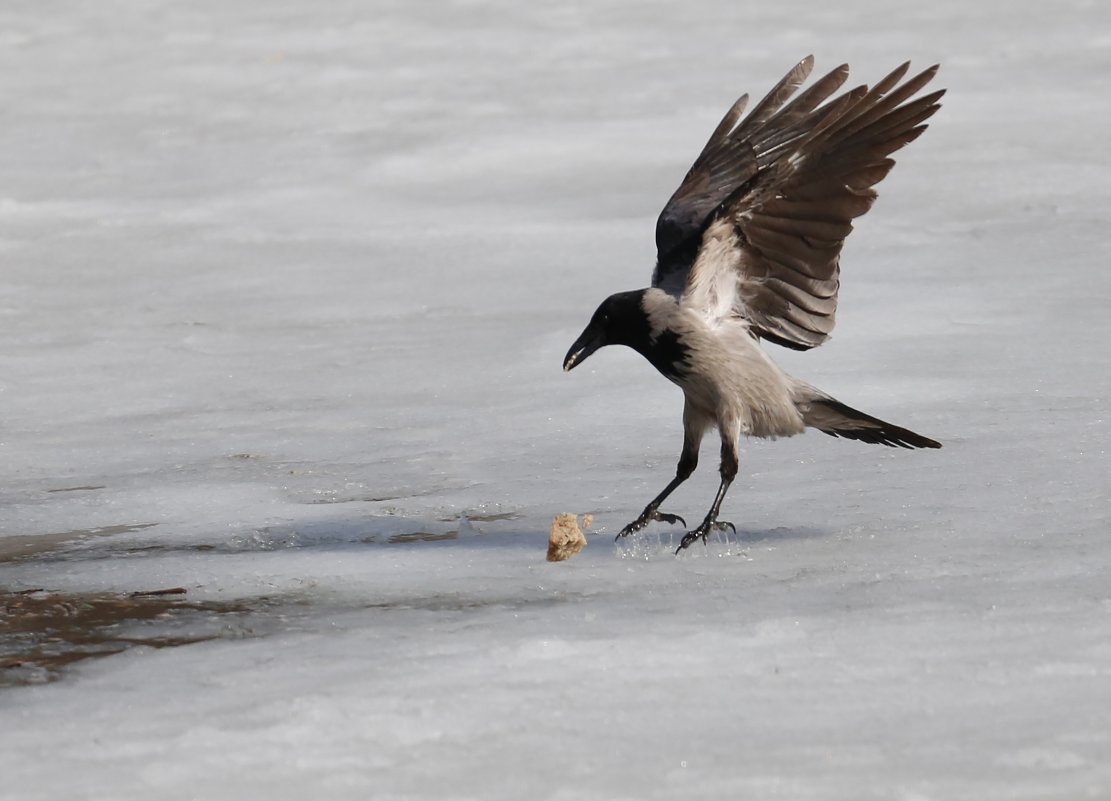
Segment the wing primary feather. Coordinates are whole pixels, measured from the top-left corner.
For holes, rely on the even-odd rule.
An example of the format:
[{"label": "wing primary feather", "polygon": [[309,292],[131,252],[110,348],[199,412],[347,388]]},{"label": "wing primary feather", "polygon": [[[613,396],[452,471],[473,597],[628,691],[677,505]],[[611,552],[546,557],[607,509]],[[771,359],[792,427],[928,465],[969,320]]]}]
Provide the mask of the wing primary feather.
[{"label": "wing primary feather", "polygon": [[897,85],[910,68],[911,64],[909,60],[904,62],[875,84],[874,84],[871,91],[880,96],[884,95]]},{"label": "wing primary feather", "polygon": [[740,118],[749,100],[749,96],[747,93],[740,96],[734,103],[719,123],[707,141],[695,164],[708,154],[721,140],[725,139],[733,129]]},{"label": "wing primary feather", "polygon": [[940,106],[936,103],[944,94],[946,90],[939,90],[898,107],[866,126],[851,134],[852,141],[859,139],[863,143],[873,139],[879,139],[886,133],[896,129],[912,127],[933,115]]},{"label": "wing primary feather", "polygon": [[754,108],[734,132],[734,138],[743,138],[752,130],[757,128],[767,122],[808,77],[813,67],[814,59],[811,54],[803,59],[782,78]]},{"label": "wing primary feather", "polygon": [[935,76],[938,68],[936,64],[913,77],[884,96],[878,96],[862,102],[862,112],[847,121],[834,132],[842,139],[850,137],[876,120],[912,96]]},{"label": "wing primary feather", "polygon": [[757,146],[758,160],[763,165],[773,163],[782,154],[791,150],[801,150],[805,143],[820,138],[825,130],[851,109],[858,100],[863,87],[830,102],[786,128],[778,131],[772,130],[764,137],[760,139]]},{"label": "wing primary feather", "polygon": [[781,110],[776,116],[778,120],[790,123],[810,113],[826,100],[839,88],[844,84],[849,75],[849,68],[847,64],[842,64],[828,73],[786,105]]},{"label": "wing primary feather", "polygon": [[[867,212],[878,196],[874,188],[895,166],[890,154],[917,138],[938,108],[944,89],[915,97],[937,72],[936,65],[910,77],[910,61],[901,64],[874,84],[844,89],[850,72],[844,63],[802,88],[814,68],[810,55],[796,64],[744,117],[749,95],[739,98],[719,122],[691,169],[664,209],[657,224],[658,261],[652,281],[705,313],[720,314],[720,302],[706,295],[707,287],[721,287],[735,271],[736,297],[729,313],[747,318],[753,335],[799,351],[815,347],[827,340],[835,324],[842,245],[853,229],[852,221]],[[712,242],[715,248],[728,241],[733,249],[727,258],[700,258],[700,249]]]},{"label": "wing primary feather", "polygon": [[820,115],[816,119],[812,128],[808,133],[800,147],[808,147],[812,148],[818,143],[823,143],[831,139],[845,120],[852,118],[852,113],[856,111],[867,95],[868,87],[864,85],[860,85],[821,107],[815,113]]}]

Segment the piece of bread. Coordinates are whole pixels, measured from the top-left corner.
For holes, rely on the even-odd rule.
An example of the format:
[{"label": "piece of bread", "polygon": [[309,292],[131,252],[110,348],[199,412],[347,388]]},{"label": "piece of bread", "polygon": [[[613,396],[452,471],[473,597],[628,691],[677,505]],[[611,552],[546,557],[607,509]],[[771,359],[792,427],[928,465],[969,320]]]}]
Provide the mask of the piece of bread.
[{"label": "piece of bread", "polygon": [[[588,542],[579,526],[577,515],[567,513],[555,516],[551,526],[547,556],[547,560],[553,562],[566,560],[577,554]],[[584,524],[589,525],[588,519],[584,519]]]}]

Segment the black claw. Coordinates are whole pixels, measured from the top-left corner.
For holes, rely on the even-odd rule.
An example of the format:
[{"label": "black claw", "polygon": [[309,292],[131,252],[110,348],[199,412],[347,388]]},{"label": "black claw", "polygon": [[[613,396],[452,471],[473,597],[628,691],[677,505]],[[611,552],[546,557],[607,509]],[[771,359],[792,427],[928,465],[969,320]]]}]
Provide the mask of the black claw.
[{"label": "black claw", "polygon": [[735,537],[737,533],[734,524],[728,521],[714,521],[706,520],[695,529],[686,533],[675,553],[676,555],[698,539],[702,540],[704,545],[708,544],[707,539],[710,532],[716,530],[724,531],[726,527],[731,528]]},{"label": "black claw", "polygon": [[631,534],[644,528],[649,522],[656,521],[666,522],[673,525],[680,522],[686,528],[686,523],[684,519],[677,515],[646,509],[638,518],[627,525],[621,530],[615,538],[615,542]]},{"label": "black claw", "polygon": [[675,553],[676,556],[693,542],[700,537],[694,532],[688,532],[683,538]]}]

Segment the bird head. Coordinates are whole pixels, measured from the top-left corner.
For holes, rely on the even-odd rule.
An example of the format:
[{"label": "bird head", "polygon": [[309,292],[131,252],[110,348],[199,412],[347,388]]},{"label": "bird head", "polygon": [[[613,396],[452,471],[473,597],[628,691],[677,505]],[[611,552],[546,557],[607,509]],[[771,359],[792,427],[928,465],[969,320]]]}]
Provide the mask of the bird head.
[{"label": "bird head", "polygon": [[601,347],[612,344],[630,345],[647,334],[647,319],[641,303],[645,290],[612,294],[596,310],[587,326],[568,351],[563,364],[565,372],[573,369]]}]

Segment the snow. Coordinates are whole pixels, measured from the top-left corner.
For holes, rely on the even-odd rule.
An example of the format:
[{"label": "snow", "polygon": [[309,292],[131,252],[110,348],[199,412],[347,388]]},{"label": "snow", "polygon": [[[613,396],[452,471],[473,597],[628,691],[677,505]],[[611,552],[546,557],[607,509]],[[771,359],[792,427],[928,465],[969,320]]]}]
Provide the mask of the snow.
[{"label": "snow", "polygon": [[[0,690],[0,798],[765,799],[1070,799],[1111,797],[1111,503],[1108,236],[1111,7],[1093,2],[773,3],[519,5],[508,3],[108,2],[66,3],[10,3],[0,10],[0,326],[0,555],[0,588],[126,592],[184,585],[191,599],[241,599],[257,611],[209,642],[83,661],[53,683]],[[608,348],[567,376],[561,358],[601,298],[648,282],[655,216],[726,107],[743,91],[760,93],[809,51],[825,69],[848,60],[858,81],[874,80],[903,59],[944,65],[938,81],[950,91],[929,132],[905,152],[846,248],[836,339],[815,353],[774,353],[789,370],[852,405],[945,442],[941,452],[896,452],[816,435],[743,445],[741,473],[723,509],[740,534],[672,557],[680,532],[661,525],[620,546],[611,539],[671,477],[681,440],[679,393],[632,352]],[[544,562],[548,523],[565,511],[594,513],[598,535],[569,563]],[[712,442],[698,474],[664,508],[699,520],[717,488]]]}]

